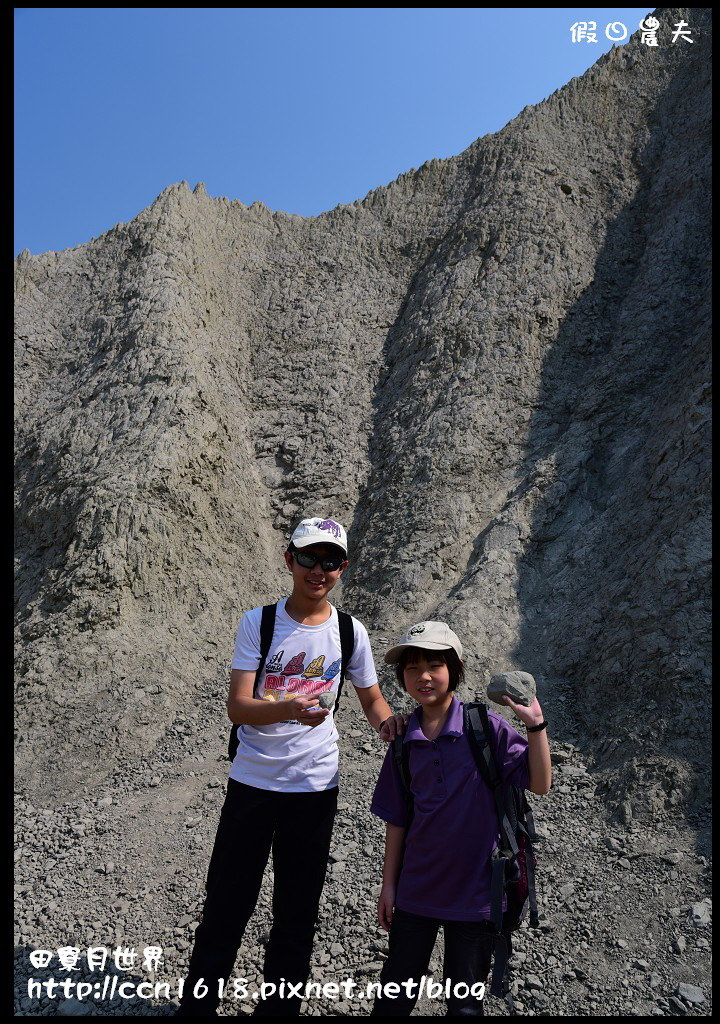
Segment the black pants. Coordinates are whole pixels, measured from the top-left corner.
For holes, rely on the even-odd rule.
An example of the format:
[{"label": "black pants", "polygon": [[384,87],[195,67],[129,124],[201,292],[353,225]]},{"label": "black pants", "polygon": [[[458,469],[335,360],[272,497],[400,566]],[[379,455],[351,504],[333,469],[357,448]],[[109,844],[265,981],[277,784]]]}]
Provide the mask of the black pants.
[{"label": "black pants", "polygon": [[[389,955],[383,966],[380,981],[383,985],[391,982],[401,984],[411,979],[419,984],[422,977],[427,971],[440,924],[444,928],[445,952],[443,971],[444,979],[450,979],[451,987],[447,1002],[447,1016],[483,1016],[483,1001],[475,995],[452,994],[452,987],[464,982],[468,988],[486,980],[489,971],[493,949],[494,931],[489,921],[464,922],[423,917],[395,908],[389,936]],[[402,989],[396,998],[380,995],[376,997],[371,1016],[409,1016],[418,999],[417,986],[412,996],[408,996],[406,989]]]},{"label": "black pants", "polygon": [[[318,909],[326,872],[331,835],[337,803],[338,788],[317,792],[289,793],[261,790],[230,779],[209,867],[202,920],[195,933],[195,941],[178,1016],[206,1016],[215,1014],[218,1003],[218,978],[228,982],[247,923],[255,908],[264,871],[272,848],[274,877],[273,922],[265,957],[264,981],[277,984],[283,979],[294,984],[307,982]],[[301,1003],[300,997],[283,999],[279,996],[256,1003],[256,1016],[298,1015]],[[193,987],[201,977],[210,990],[201,998],[193,997]]]}]

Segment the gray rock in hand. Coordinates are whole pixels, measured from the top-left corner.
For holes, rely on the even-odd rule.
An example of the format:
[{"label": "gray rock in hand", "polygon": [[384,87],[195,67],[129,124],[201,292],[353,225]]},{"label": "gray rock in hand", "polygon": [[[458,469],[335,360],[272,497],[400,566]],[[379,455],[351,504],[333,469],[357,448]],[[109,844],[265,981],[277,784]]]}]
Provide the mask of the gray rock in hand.
[{"label": "gray rock in hand", "polygon": [[536,695],[536,684],[533,676],[529,673],[522,671],[510,671],[501,673],[492,676],[487,691],[488,698],[499,704],[503,704],[502,695],[507,695],[515,702],[527,706],[531,704]]}]

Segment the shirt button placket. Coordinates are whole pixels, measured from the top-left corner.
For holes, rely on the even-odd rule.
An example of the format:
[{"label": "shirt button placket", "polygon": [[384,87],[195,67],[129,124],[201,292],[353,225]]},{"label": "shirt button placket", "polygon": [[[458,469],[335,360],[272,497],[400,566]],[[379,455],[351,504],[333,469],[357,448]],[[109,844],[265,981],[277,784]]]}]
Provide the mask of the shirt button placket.
[{"label": "shirt button placket", "polygon": [[[438,751],[438,745],[436,741],[432,741],[431,746],[434,751]],[[440,763],[440,759],[433,759],[433,766],[439,767]],[[443,780],[441,775],[438,775],[436,778],[437,783],[442,784]]]}]

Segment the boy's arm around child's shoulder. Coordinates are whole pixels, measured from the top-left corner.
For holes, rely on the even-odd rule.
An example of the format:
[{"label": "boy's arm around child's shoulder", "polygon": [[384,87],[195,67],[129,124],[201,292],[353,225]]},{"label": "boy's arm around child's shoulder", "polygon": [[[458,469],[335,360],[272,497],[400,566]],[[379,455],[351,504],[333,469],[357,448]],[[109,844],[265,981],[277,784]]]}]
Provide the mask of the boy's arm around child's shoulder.
[{"label": "boy's arm around child's shoulder", "polygon": [[[549,746],[547,736],[547,729],[536,732],[528,732],[527,736],[528,746],[528,758],[529,790],[536,795],[546,795],[550,790],[552,779],[552,773]],[[503,701],[527,727],[541,724],[544,720],[543,712],[536,696],[529,706],[515,703],[509,696],[503,695]]]}]

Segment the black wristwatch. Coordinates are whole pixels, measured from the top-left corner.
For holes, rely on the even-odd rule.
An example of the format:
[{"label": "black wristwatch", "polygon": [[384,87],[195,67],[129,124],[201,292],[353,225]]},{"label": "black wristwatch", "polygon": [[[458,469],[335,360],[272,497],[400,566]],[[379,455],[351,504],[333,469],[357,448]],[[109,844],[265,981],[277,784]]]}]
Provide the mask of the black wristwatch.
[{"label": "black wristwatch", "polygon": [[542,722],[534,726],[526,727],[528,733],[535,732],[540,732],[548,727],[548,723],[545,719]]}]

